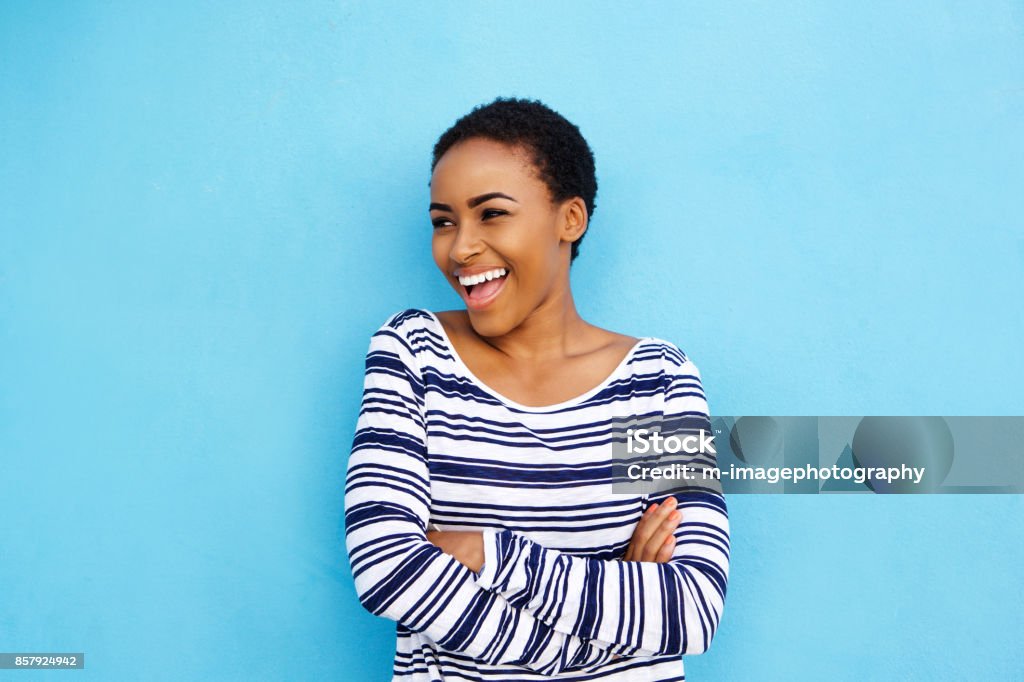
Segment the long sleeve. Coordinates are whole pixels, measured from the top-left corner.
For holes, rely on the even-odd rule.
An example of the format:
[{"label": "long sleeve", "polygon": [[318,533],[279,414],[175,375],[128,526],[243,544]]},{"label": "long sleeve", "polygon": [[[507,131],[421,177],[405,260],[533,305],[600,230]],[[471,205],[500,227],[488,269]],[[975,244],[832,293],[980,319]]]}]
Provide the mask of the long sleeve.
[{"label": "long sleeve", "polygon": [[519,665],[546,674],[595,668],[611,659],[613,653],[581,638],[558,631],[475,584],[476,574],[429,542],[424,534],[429,520],[430,485],[425,432],[423,379],[407,340],[391,323],[394,315],[372,337],[367,355],[363,397],[348,467],[345,494],[346,546],[358,597],[367,611],[396,621],[435,642],[442,649],[463,653],[489,664]]},{"label": "long sleeve", "polygon": [[[718,626],[725,602],[729,567],[729,521],[724,496],[718,491],[686,490],[675,494],[683,519],[675,532],[676,544],[672,558],[666,563],[608,561],[575,556],[544,547],[509,529],[484,531],[485,559],[476,584],[504,597],[513,605],[524,609],[562,633],[574,635],[612,647],[618,653],[634,655],[700,654],[708,649]],[[665,420],[687,419],[710,432],[708,410],[698,369],[688,358],[668,373],[664,413]],[[650,499],[658,503],[668,499],[666,493]]]}]

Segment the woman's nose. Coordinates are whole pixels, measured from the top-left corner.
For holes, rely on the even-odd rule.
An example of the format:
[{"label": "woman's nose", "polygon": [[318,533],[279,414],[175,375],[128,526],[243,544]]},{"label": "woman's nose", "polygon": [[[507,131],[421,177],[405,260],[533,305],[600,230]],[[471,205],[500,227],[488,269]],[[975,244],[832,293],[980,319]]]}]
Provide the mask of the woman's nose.
[{"label": "woman's nose", "polygon": [[473,226],[468,224],[458,226],[455,238],[451,246],[450,255],[453,261],[461,263],[467,262],[471,258],[482,251],[483,246],[481,242],[479,231]]}]

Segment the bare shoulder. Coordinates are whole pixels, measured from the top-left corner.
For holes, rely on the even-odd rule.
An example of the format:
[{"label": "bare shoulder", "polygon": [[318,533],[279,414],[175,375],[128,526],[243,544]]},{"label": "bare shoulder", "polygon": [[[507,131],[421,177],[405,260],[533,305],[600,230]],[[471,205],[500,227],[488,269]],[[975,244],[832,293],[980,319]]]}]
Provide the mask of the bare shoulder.
[{"label": "bare shoulder", "polygon": [[594,328],[602,342],[600,346],[597,350],[612,353],[619,353],[623,355],[629,352],[640,340],[635,337],[596,327]]}]

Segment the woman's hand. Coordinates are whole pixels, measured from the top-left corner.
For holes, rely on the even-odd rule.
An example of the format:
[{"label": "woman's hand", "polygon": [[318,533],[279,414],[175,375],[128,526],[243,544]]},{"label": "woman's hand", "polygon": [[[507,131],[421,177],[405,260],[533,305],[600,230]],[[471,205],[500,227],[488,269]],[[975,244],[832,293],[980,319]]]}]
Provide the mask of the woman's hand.
[{"label": "woman's hand", "polygon": [[445,553],[450,555],[471,570],[478,573],[482,568],[484,561],[483,535],[478,531],[439,531],[433,530],[426,533],[427,540],[439,548]]},{"label": "woman's hand", "polygon": [[676,509],[677,502],[675,497],[669,497],[662,505],[652,504],[643,514],[635,529],[622,561],[643,561],[665,563],[671,558],[676,544],[674,533],[682,517],[682,513]]}]

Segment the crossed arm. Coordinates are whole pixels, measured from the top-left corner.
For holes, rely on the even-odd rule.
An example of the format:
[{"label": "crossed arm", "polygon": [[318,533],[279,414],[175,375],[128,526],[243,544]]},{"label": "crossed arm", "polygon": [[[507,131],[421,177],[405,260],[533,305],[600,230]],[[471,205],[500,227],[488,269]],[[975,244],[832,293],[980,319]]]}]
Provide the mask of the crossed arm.
[{"label": "crossed arm", "polygon": [[697,500],[680,503],[685,520],[680,524],[670,496],[645,513],[622,562],[576,557],[543,547],[510,530],[473,533],[425,532],[429,515],[429,474],[426,463],[422,384],[411,352],[400,335],[385,326],[373,337],[368,355],[363,401],[349,465],[345,497],[347,547],[359,600],[370,612],[395,620],[435,641],[442,649],[461,652],[490,664],[517,664],[548,674],[596,668],[616,656],[696,653],[707,648],[721,612],[727,574],[728,532],[724,506]]},{"label": "crossed arm", "polygon": [[[676,544],[674,531],[683,515],[678,511],[675,497],[669,497],[660,505],[654,502],[648,506],[638,522],[622,560],[627,561],[642,561],[664,563],[670,559]],[[446,553],[454,557],[461,563],[475,573],[480,573],[485,559],[484,533],[480,531],[427,531],[426,536],[429,541]]]},{"label": "crossed arm", "polygon": [[[622,560],[664,563],[670,559],[676,544],[675,531],[682,516],[677,509],[676,498],[670,497],[661,504],[653,503],[647,507],[638,523]],[[454,557],[461,563],[475,573],[480,574],[486,557],[484,533],[477,531],[427,531],[427,539],[444,552]],[[617,659],[622,656],[616,653],[612,658]]]}]

